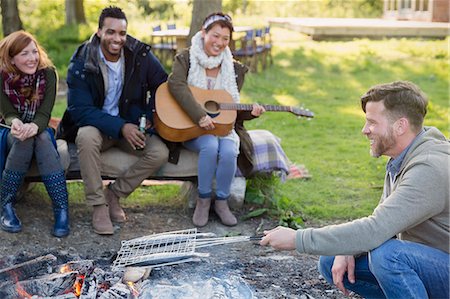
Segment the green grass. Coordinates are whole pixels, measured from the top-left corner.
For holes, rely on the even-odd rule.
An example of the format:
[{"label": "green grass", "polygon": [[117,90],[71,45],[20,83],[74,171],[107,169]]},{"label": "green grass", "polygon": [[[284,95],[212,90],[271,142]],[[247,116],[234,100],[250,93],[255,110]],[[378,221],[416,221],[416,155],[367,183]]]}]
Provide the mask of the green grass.
[{"label": "green grass", "polygon": [[[313,177],[310,181],[291,180],[283,184],[268,180],[277,189],[262,196],[268,196],[279,217],[299,217],[307,221],[342,221],[368,215],[378,203],[382,188],[386,158],[375,159],[370,156],[368,140],[360,133],[365,119],[359,105],[359,97],[374,84],[399,80],[408,80],[418,84],[429,97],[430,105],[425,124],[436,126],[449,137],[449,83],[448,73],[449,67],[448,40],[392,39],[373,41],[362,39],[344,42],[340,41],[318,42],[309,40],[302,35],[285,29],[273,28],[273,47],[274,65],[262,72],[248,75],[242,93],[242,101],[295,106],[303,105],[313,111],[316,117],[310,122],[285,113],[267,113],[258,119],[245,123],[248,129],[268,129],[281,138],[283,148],[292,162],[306,165]],[[130,196],[129,204],[142,204],[151,202],[181,204],[177,198],[178,186],[165,185],[161,186],[140,188]],[[60,117],[65,108],[65,101],[59,100],[53,114]],[[255,202],[255,186],[259,184],[253,180],[248,189],[248,198]],[[82,187],[78,187],[70,193],[78,200],[83,197]]]}]

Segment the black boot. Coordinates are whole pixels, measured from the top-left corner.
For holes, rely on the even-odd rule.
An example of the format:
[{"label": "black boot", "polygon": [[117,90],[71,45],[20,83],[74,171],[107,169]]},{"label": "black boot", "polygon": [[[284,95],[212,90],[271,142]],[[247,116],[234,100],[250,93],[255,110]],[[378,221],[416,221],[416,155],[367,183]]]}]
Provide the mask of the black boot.
[{"label": "black boot", "polygon": [[69,224],[68,199],[68,195],[65,177],[64,172],[60,171],[46,176],[42,176],[42,180],[50,197],[52,201],[54,214],[55,223],[54,224],[53,235],[57,237],[64,237],[68,235],[70,231]]},{"label": "black boot", "polygon": [[14,209],[13,204],[15,201],[17,192],[19,188],[22,184],[25,173],[17,172],[6,169],[3,172],[1,186],[0,196],[2,209],[0,222],[1,228],[5,231],[12,233],[16,233],[21,231],[22,227],[21,221],[17,216]]}]

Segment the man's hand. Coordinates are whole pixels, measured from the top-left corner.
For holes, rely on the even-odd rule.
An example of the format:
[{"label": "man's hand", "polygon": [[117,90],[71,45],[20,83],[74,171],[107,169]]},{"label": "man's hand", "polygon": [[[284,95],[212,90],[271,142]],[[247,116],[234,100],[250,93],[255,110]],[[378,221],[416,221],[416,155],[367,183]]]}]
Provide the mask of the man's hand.
[{"label": "man's hand", "polygon": [[332,272],[333,282],[339,290],[343,292],[347,297],[350,293],[344,286],[343,279],[346,272],[347,276],[350,283],[355,283],[355,277],[354,273],[355,267],[355,260],[353,256],[336,256],[334,260],[332,268]]},{"label": "man's hand", "polygon": [[269,245],[278,250],[293,250],[296,248],[295,245],[296,231],[290,228],[283,227],[279,225],[278,227],[268,231],[264,231],[264,236],[260,242],[261,246]]},{"label": "man's hand", "polygon": [[121,130],[122,136],[126,139],[133,149],[142,148],[146,147],[145,146],[145,134],[139,131],[138,127],[134,124],[130,123],[125,123]]}]

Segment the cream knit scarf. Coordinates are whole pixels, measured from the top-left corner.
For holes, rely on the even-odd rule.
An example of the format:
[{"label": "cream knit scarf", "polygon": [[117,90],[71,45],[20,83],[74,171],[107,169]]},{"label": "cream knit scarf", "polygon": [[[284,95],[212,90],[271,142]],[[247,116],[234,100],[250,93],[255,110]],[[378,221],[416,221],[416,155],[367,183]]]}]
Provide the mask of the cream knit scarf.
[{"label": "cream knit scarf", "polygon": [[221,80],[221,85],[226,91],[230,93],[235,103],[240,103],[239,93],[236,81],[232,55],[229,47],[227,47],[217,56],[208,57],[204,50],[204,43],[201,31],[198,31],[193,37],[191,41],[190,56],[190,66],[187,80],[189,85],[192,85],[200,88],[207,89],[206,73],[205,69],[211,69],[220,65],[220,74],[217,78]]}]

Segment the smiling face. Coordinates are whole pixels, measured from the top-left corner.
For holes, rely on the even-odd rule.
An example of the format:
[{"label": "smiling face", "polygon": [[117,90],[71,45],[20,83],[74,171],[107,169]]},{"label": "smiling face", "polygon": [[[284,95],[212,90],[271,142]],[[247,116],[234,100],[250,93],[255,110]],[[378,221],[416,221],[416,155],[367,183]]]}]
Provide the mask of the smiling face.
[{"label": "smiling face", "polygon": [[379,157],[382,155],[393,157],[396,155],[395,144],[396,146],[396,138],[394,132],[393,125],[388,118],[386,110],[383,101],[376,102],[368,102],[366,106],[366,122],[362,130],[362,133],[367,136],[370,142],[370,152],[373,157]]},{"label": "smiling face", "polygon": [[30,74],[30,75],[35,73],[38,67],[39,63],[39,52],[35,43],[32,40],[28,45],[12,58],[11,63],[21,72],[25,74]]},{"label": "smiling face", "polygon": [[106,59],[106,60],[116,62],[120,57],[120,53],[126,41],[127,27],[127,23],[125,19],[120,19],[108,17],[104,19],[102,28],[98,28],[97,35],[100,39],[100,43],[102,52]]},{"label": "smiling face", "polygon": [[202,35],[204,39],[204,49],[205,53],[209,56],[216,56],[220,55],[229,44],[231,35],[230,29],[226,27],[222,27],[218,24],[215,24],[207,33],[203,28]]}]

